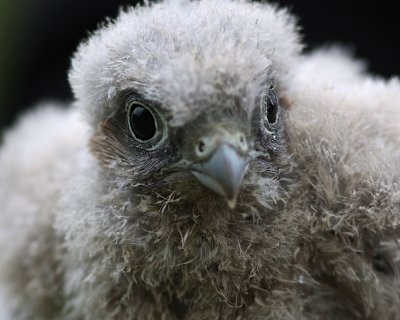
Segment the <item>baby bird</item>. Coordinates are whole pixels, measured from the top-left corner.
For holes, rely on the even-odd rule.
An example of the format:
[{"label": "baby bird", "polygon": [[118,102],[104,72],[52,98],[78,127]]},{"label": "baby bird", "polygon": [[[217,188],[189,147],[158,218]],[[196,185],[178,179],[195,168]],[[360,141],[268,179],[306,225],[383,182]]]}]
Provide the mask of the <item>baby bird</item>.
[{"label": "baby bird", "polygon": [[400,83],[398,77],[387,81],[367,75],[362,64],[334,47],[304,55],[295,20],[288,12],[273,5],[226,0],[173,0],[129,9],[112,22],[108,22],[81,44],[73,58],[69,79],[76,99],[70,108],[52,105],[42,106],[21,119],[18,125],[6,134],[0,153],[0,286],[3,309],[10,319],[106,320],[179,319],[189,320],[232,319],[398,319],[400,315],[400,226]]}]

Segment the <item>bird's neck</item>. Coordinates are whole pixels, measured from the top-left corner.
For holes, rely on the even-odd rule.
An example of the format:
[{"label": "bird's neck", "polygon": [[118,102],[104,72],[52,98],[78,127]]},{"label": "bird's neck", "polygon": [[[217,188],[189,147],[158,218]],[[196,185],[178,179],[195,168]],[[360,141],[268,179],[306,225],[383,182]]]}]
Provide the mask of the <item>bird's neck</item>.
[{"label": "bird's neck", "polygon": [[[139,277],[147,283],[155,286],[172,278],[178,273],[182,274],[181,281],[186,281],[184,275],[197,275],[199,280],[204,276],[208,277],[218,273],[218,277],[225,272],[237,275],[236,281],[251,274],[258,280],[271,278],[276,272],[276,266],[285,264],[280,263],[279,259],[286,259],[292,246],[291,235],[285,226],[287,219],[284,214],[274,215],[274,211],[263,206],[250,196],[242,201],[233,211],[224,202],[204,201],[187,203],[177,200],[172,197],[162,200],[151,195],[146,197],[136,197],[131,209],[119,217],[114,214],[112,219],[121,219],[125,221],[115,221],[114,226],[121,226],[121,230],[114,229],[115,239],[110,238],[111,242],[121,250],[121,255],[113,255],[122,263],[132,272],[134,277]],[[131,259],[126,259],[122,252],[131,252]],[[268,266],[260,271],[259,265]]]}]

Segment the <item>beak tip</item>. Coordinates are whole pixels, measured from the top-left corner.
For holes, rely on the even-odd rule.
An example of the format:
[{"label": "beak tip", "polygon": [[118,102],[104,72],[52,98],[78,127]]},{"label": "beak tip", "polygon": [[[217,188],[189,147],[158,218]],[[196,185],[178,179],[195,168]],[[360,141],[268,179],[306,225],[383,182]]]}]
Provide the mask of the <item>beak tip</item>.
[{"label": "beak tip", "polygon": [[225,198],[225,200],[230,209],[234,209],[236,206],[236,201],[241,188],[243,179],[248,167],[248,161],[247,157],[240,154],[232,147],[228,145],[222,144],[215,152],[213,156],[209,160],[196,164],[192,165],[192,172],[195,176],[202,184]]},{"label": "beak tip", "polygon": [[235,209],[236,205],[236,198],[232,198],[234,199],[227,199],[226,201],[228,206],[231,210]]}]

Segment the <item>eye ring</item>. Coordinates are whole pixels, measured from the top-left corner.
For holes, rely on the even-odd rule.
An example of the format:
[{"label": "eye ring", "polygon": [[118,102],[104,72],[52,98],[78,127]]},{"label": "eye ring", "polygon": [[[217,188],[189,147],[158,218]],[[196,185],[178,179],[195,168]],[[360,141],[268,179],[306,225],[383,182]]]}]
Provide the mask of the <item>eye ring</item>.
[{"label": "eye ring", "polygon": [[166,127],[164,122],[161,116],[153,108],[138,101],[130,101],[127,114],[127,120],[129,129],[132,135],[135,140],[143,145],[148,149],[155,148],[163,137],[165,137],[165,133]]}]

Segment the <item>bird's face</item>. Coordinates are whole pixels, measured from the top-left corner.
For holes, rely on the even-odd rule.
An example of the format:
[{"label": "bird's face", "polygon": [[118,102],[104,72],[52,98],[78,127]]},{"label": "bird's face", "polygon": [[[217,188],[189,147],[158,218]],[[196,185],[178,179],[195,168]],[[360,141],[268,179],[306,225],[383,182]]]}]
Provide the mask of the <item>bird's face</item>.
[{"label": "bird's face", "polygon": [[[174,198],[187,203],[210,202],[224,202],[226,206],[232,209],[244,198],[248,198],[252,193],[262,195],[264,204],[274,200],[283,146],[281,135],[281,113],[276,92],[272,80],[267,80],[259,93],[251,99],[245,99],[237,95],[230,95],[216,87],[214,93],[197,102],[197,114],[176,125],[173,120],[183,115],[171,114],[171,106],[165,105],[146,99],[133,89],[124,89],[113,101],[116,111],[101,122],[92,140],[92,150],[111,176],[117,181],[123,181],[124,187],[130,189],[135,196],[169,199]],[[253,101],[252,105],[243,105],[248,100]],[[265,188],[272,187],[270,195]]]},{"label": "bird's face", "polygon": [[119,19],[94,35],[80,47],[73,61],[70,79],[78,104],[95,130],[91,145],[94,154],[103,166],[105,174],[124,192],[141,199],[148,199],[147,203],[181,203],[188,207],[219,204],[220,208],[238,207],[242,204],[267,207],[273,204],[278,194],[280,170],[284,152],[281,120],[283,111],[279,107],[278,98],[285,87],[285,81],[290,75],[291,66],[296,63],[300,49],[294,21],[286,12],[271,5],[242,2],[204,0],[200,1],[166,1],[142,8],[134,8],[121,15]]}]

